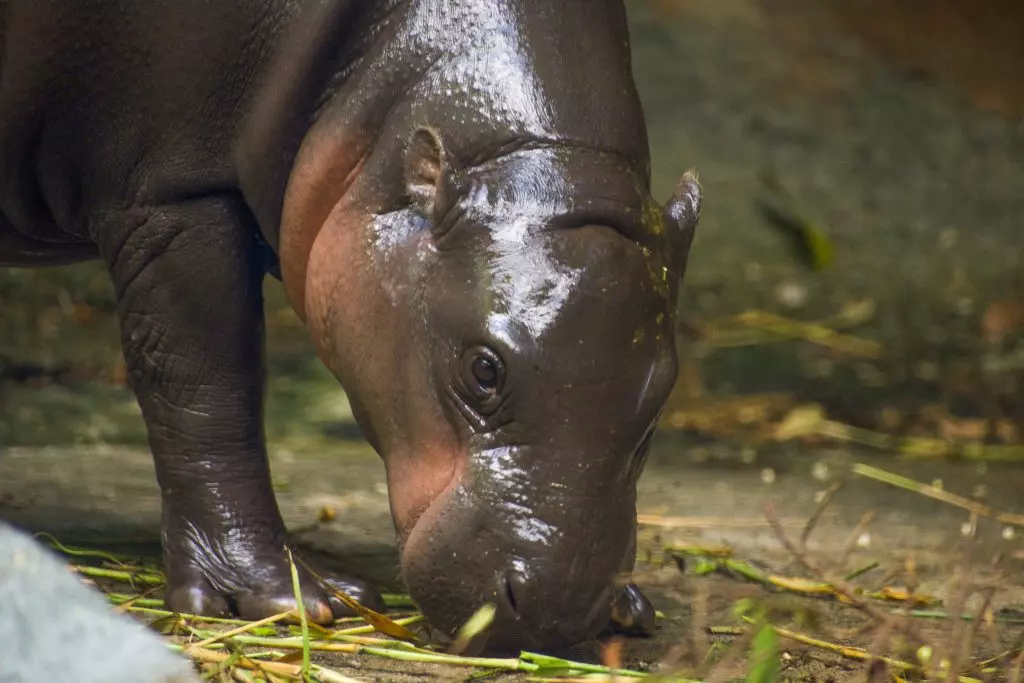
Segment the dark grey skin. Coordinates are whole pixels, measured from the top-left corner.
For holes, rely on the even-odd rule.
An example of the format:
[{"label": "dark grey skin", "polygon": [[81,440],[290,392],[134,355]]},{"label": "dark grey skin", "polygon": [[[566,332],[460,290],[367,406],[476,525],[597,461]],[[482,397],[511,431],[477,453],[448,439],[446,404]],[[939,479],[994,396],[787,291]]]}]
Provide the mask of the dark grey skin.
[{"label": "dark grey skin", "polygon": [[[169,606],[181,611],[259,618],[294,607],[281,518],[271,489],[263,433],[264,368],[261,281],[268,271],[279,277],[325,362],[348,392],[359,425],[385,462],[404,580],[433,625],[449,635],[485,602],[498,607],[487,645],[493,650],[560,647],[591,637],[610,623],[644,633],[654,624],[651,605],[622,574],[633,568],[636,485],[656,421],[677,375],[674,328],[678,291],[700,209],[700,187],[688,173],[664,208],[651,199],[647,133],[631,73],[628,33],[621,0],[495,0],[139,2],[8,0],[2,7],[5,45],[0,86],[0,265],[39,266],[102,258],[115,284],[129,377],[146,422],[163,500],[162,531]],[[327,624],[342,608],[303,570],[304,603],[315,621]],[[379,597],[363,582],[332,576],[364,603],[379,607]]]}]

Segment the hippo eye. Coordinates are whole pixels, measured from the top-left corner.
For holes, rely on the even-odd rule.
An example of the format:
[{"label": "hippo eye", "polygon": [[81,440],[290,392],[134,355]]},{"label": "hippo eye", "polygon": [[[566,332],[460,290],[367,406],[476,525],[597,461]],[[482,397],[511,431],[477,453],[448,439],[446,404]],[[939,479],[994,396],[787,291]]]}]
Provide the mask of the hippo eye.
[{"label": "hippo eye", "polygon": [[473,360],[471,368],[474,377],[479,386],[488,392],[492,392],[496,389],[498,376],[498,371],[494,364],[489,358],[479,357]]},{"label": "hippo eye", "polygon": [[462,383],[467,393],[479,403],[479,407],[484,413],[498,401],[504,384],[504,365],[498,355],[492,349],[482,346],[477,346],[467,350],[463,356],[461,377]]}]

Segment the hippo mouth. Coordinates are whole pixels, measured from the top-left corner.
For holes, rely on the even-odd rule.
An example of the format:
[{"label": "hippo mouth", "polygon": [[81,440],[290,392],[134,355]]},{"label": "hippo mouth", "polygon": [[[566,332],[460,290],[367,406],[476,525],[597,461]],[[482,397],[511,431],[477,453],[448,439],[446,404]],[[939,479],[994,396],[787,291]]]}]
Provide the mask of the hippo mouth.
[{"label": "hippo mouth", "polygon": [[[536,515],[513,516],[507,512],[512,506],[478,492],[481,487],[468,476],[453,476],[399,537],[402,576],[410,593],[436,631],[449,638],[480,608],[486,604],[495,606],[495,617],[480,646],[492,652],[514,652],[526,648],[555,649],[571,646],[593,637],[610,623],[616,579],[630,551],[635,522],[635,487],[632,482],[618,498],[603,493],[560,502],[542,496]],[[527,533],[524,529],[553,529],[551,536]],[[551,511],[570,509],[563,520]],[[555,518],[557,526],[540,520]],[[646,448],[637,448],[638,457]]]},{"label": "hippo mouth", "polygon": [[582,577],[579,571],[570,571],[577,577],[557,579],[557,562],[546,571],[535,572],[530,563],[524,563],[489,538],[473,545],[469,541],[459,542],[414,530],[402,551],[402,575],[411,595],[426,616],[432,628],[443,639],[451,638],[476,611],[488,604],[495,608],[494,618],[483,636],[474,644],[476,648],[498,654],[513,654],[523,649],[555,650],[574,645],[594,636],[610,623],[617,560]]}]

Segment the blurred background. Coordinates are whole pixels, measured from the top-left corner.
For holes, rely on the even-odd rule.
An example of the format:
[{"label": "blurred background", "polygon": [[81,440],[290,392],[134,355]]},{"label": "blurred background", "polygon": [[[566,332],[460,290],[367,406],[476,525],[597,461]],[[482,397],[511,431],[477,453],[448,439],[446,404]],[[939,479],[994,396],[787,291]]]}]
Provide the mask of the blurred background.
[{"label": "blurred background", "polygon": [[980,442],[1019,442],[1024,420],[1021,331],[1024,316],[1024,4],[992,0],[836,0],[661,0],[631,3],[636,31],[636,74],[647,107],[659,192],[666,193],[683,163],[701,170],[707,201],[688,276],[682,312],[694,362],[681,390],[719,395],[783,392],[792,400],[818,402],[837,420],[890,433],[938,436]]},{"label": "blurred background", "polygon": [[[991,483],[995,500],[1018,508],[1024,445],[1024,2],[990,0],[628,0],[638,86],[647,111],[657,198],[664,200],[685,168],[699,169],[706,199],[680,306],[681,377],[663,420],[640,506],[660,514],[708,505],[707,489],[691,496],[686,486],[733,481],[736,501],[755,500],[787,471],[817,473],[814,481],[794,480],[787,499],[810,501],[827,458],[884,457],[927,480],[943,476],[966,487]],[[139,412],[124,379],[110,283],[99,263],[57,269],[0,270],[0,447],[0,506],[28,526],[75,529],[84,525],[155,538],[156,492]],[[279,282],[268,280],[269,355],[268,436],[285,513],[311,519],[324,501],[351,510],[365,502],[372,515],[362,539],[383,546],[391,542],[381,468],[353,422],[343,393],[313,354],[305,332],[285,303]],[[87,524],[68,510],[95,512]]]}]

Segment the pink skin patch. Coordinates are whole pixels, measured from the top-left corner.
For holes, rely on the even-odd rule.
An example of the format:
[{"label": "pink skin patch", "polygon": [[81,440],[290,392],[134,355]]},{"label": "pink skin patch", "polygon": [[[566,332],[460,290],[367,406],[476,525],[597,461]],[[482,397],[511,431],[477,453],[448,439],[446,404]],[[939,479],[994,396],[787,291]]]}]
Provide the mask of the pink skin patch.
[{"label": "pink skin patch", "polygon": [[[304,289],[307,324],[322,360],[353,396],[360,396],[359,416],[362,425],[377,436],[374,445],[386,463],[392,514],[400,539],[415,546],[421,515],[437,516],[444,507],[443,499],[453,490],[467,467],[468,451],[443,413],[430,385],[430,373],[421,364],[425,361],[409,351],[409,346],[416,343],[406,335],[389,334],[389,330],[408,329],[401,310],[393,306],[380,268],[367,245],[374,221],[359,200],[356,186],[331,211],[309,248]],[[402,389],[395,389],[396,378],[404,378]]]}]

